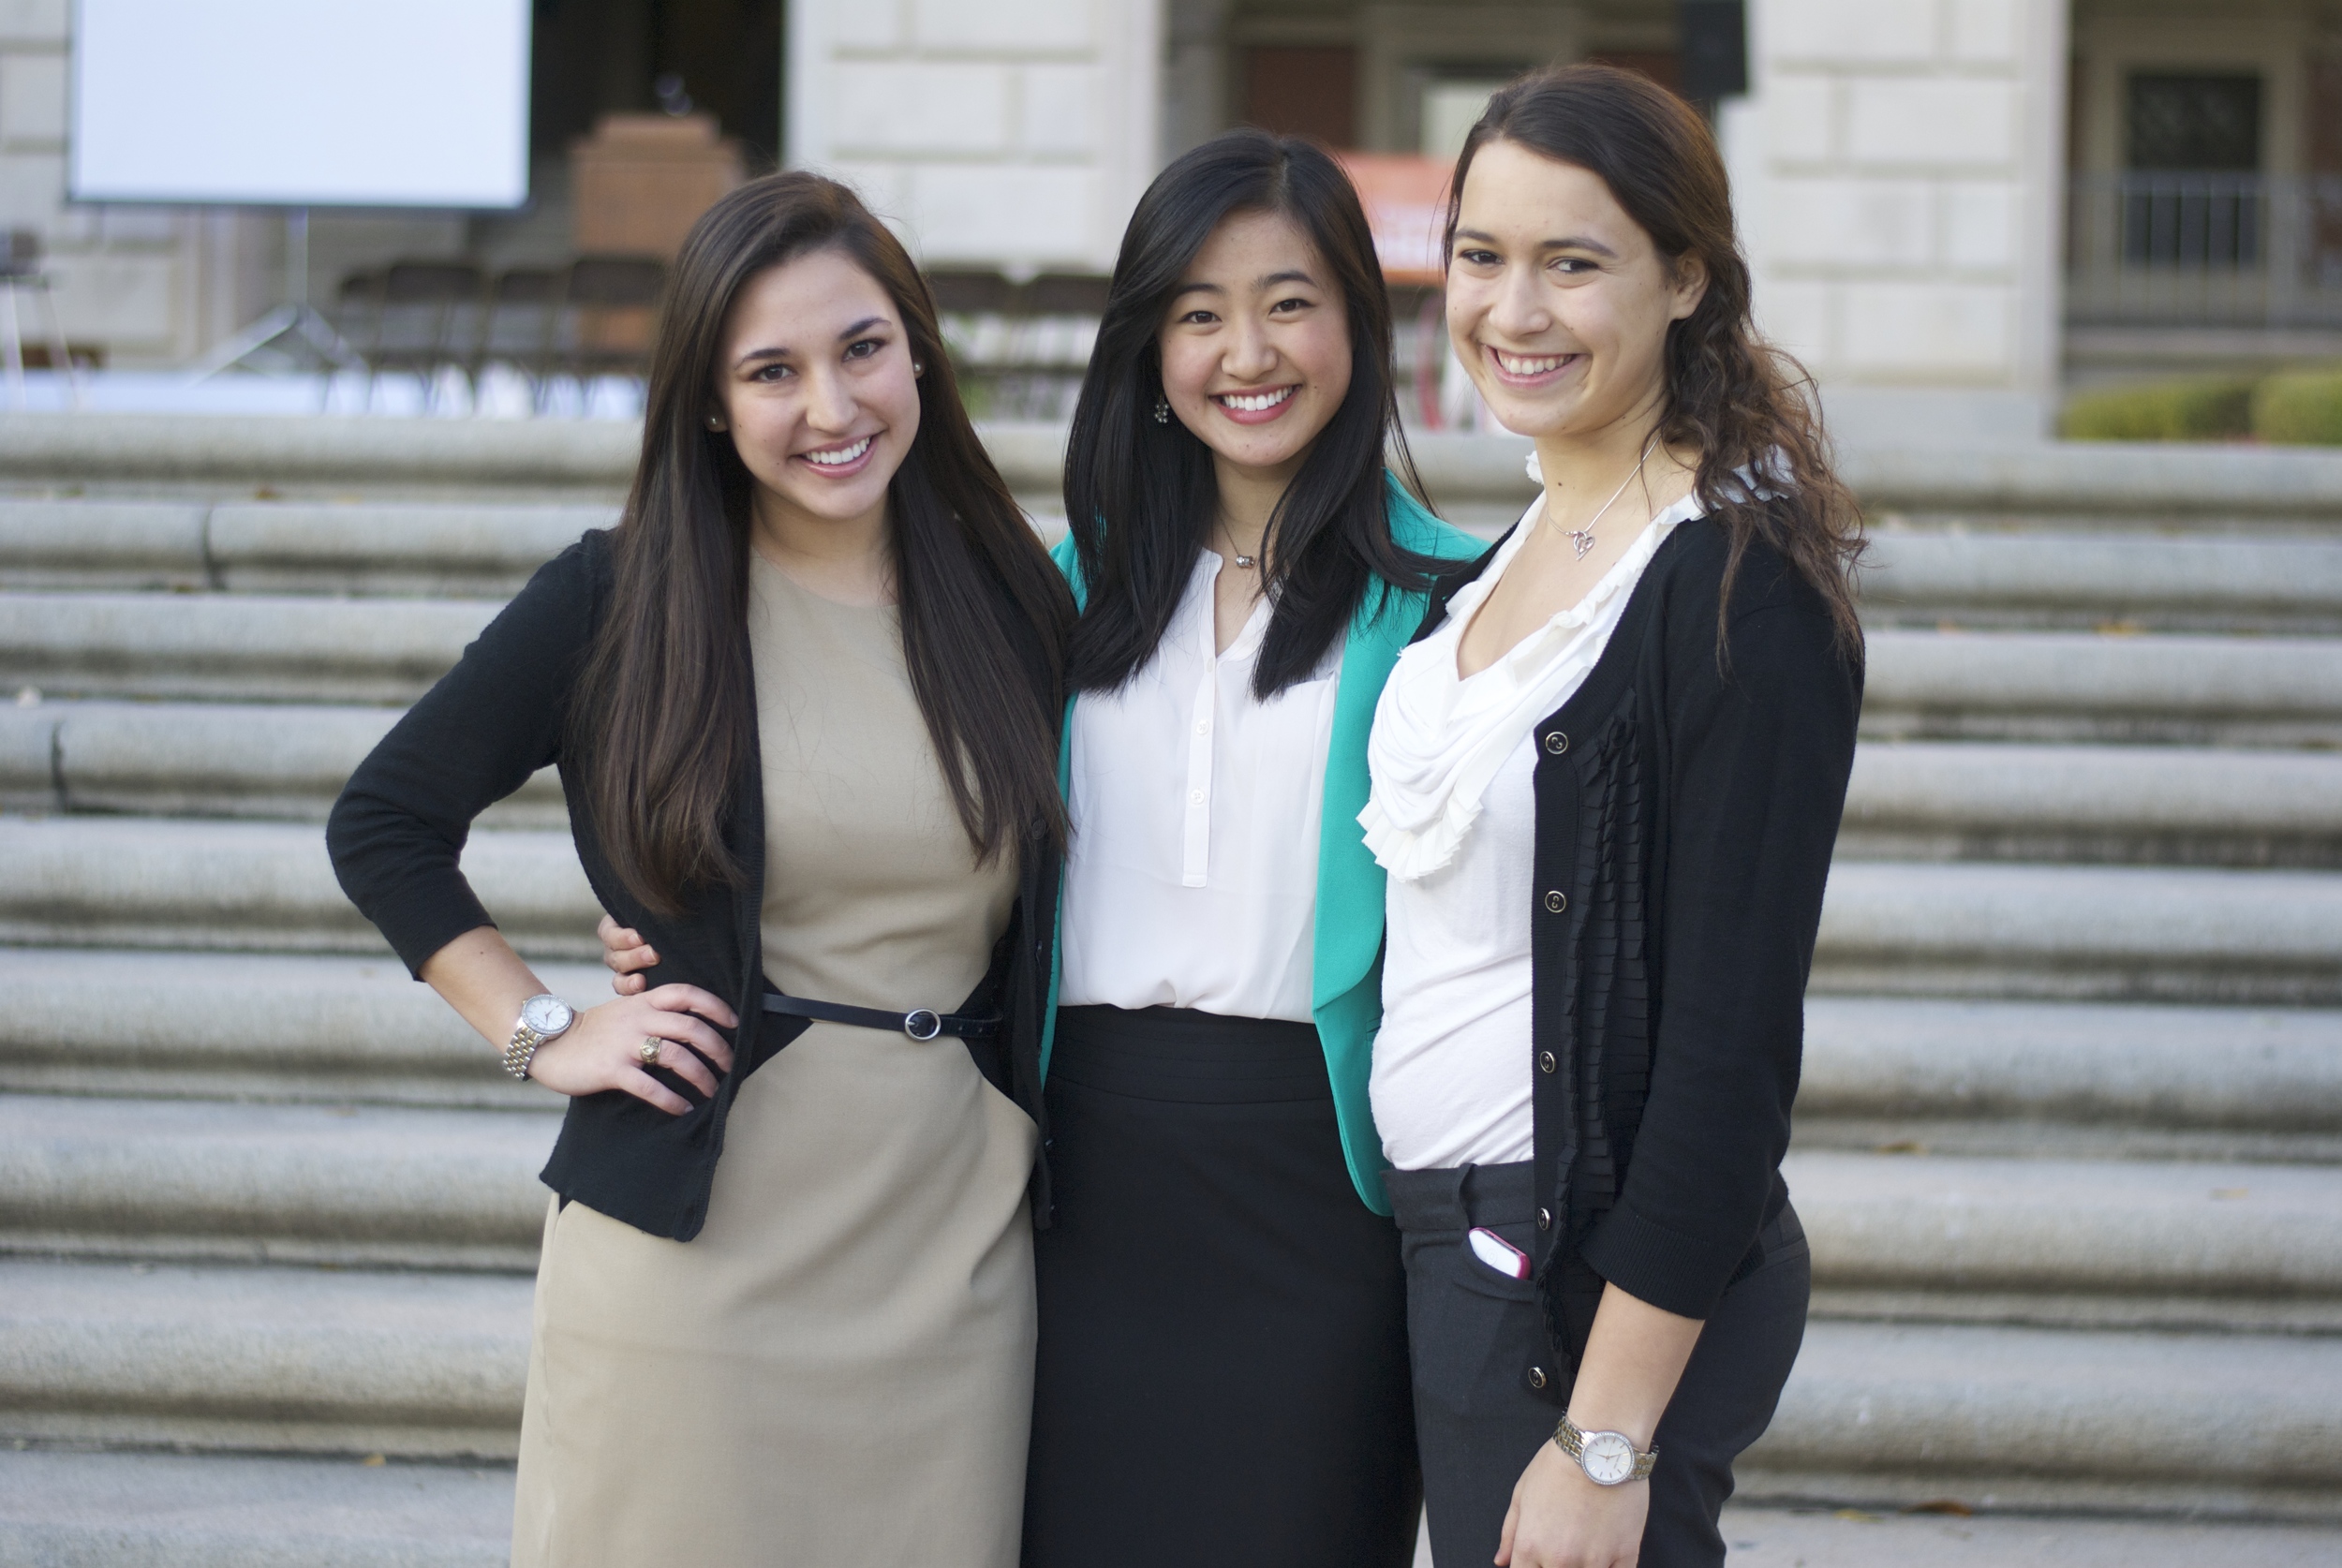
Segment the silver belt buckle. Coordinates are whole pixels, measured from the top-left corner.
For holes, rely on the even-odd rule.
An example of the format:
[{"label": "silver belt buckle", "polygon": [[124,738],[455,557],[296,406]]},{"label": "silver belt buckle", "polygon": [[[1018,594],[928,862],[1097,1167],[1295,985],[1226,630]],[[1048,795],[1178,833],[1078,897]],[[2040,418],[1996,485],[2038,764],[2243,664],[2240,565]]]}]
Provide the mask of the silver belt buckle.
[{"label": "silver belt buckle", "polygon": [[905,1034],[913,1041],[924,1042],[932,1041],[941,1033],[941,1021],[940,1015],[931,1010],[922,1008],[904,1014],[902,1025]]}]

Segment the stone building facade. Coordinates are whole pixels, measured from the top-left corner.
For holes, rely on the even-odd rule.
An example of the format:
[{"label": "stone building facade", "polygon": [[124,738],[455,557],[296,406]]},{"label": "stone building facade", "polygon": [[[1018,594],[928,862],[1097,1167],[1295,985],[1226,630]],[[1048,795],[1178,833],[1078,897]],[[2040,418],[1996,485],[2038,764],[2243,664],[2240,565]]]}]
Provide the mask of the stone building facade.
[{"label": "stone building facade", "polygon": [[[1749,92],[1717,107],[1768,329],[1813,368],[1849,413],[1955,434],[2037,432],[2074,380],[2305,356],[2342,358],[2342,0],[1748,0]],[[653,88],[694,97],[759,156],[837,170],[858,183],[931,262],[1008,272],[1104,270],[1133,201],[1166,156],[1232,124],[1267,123],[1350,147],[1445,155],[1493,81],[1549,59],[1607,58],[1674,81],[1682,43],[1675,0],[541,0],[538,12],[535,204],[525,214],[319,213],[311,229],[311,295],[326,300],[346,271],[404,256],[469,255],[494,266],[556,257],[567,241],[563,147],[601,111],[653,108]],[[0,226],[41,232],[69,339],[117,366],[185,363],[287,294],[282,223],[271,213],[77,207],[64,199],[68,0],[0,0]]]}]

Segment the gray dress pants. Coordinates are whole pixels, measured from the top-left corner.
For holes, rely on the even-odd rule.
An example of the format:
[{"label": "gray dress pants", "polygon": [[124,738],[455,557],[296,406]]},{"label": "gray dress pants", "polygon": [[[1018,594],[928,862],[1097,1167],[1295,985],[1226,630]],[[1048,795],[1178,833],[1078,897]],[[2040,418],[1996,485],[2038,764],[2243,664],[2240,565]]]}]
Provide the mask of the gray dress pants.
[{"label": "gray dress pants", "polygon": [[[1498,1273],[1471,1253],[1465,1235],[1475,1225],[1490,1228],[1524,1252],[1533,1250],[1534,1206],[1530,1165],[1523,1163],[1386,1174],[1402,1239],[1416,1412],[1430,1534],[1436,1568],[1484,1568],[1495,1556],[1514,1486],[1567,1406],[1565,1376],[1550,1350],[1533,1283]],[[1801,1341],[1811,1285],[1810,1251],[1793,1208],[1786,1208],[1760,1236],[1757,1266],[1732,1283],[1706,1325],[1655,1435],[1659,1456],[1638,1568],[1720,1568],[1727,1556],[1717,1519],[1733,1488],[1732,1463],[1768,1427]],[[1527,1373],[1534,1364],[1550,1379],[1543,1392],[1531,1388]]]}]

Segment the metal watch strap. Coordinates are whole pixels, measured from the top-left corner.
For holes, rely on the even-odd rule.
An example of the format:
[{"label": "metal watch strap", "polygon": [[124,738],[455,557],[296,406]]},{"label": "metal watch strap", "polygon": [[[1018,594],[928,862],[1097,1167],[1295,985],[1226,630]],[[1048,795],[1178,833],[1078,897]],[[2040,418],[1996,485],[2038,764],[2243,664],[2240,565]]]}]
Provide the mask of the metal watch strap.
[{"label": "metal watch strap", "polygon": [[[1583,1440],[1587,1434],[1564,1413],[1557,1425],[1552,1441],[1567,1457],[1583,1467]],[[1655,1468],[1658,1452],[1655,1444],[1648,1451],[1635,1450],[1636,1461],[1633,1471],[1620,1485],[1647,1480]]]},{"label": "metal watch strap", "polygon": [[517,1023],[512,1035],[502,1054],[502,1061],[506,1071],[517,1080],[527,1081],[534,1055],[547,1038],[525,1020]]}]

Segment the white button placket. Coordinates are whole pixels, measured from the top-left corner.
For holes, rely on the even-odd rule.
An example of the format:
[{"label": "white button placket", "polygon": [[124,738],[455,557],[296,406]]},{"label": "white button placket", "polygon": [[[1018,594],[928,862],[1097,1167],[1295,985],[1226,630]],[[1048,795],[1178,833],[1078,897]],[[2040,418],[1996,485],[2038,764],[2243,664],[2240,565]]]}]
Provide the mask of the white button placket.
[{"label": "white button placket", "polygon": [[[1209,854],[1211,801],[1218,678],[1217,660],[1208,643],[1191,713],[1183,842],[1182,886],[1200,888],[1207,885]],[[1207,639],[1210,634],[1210,622],[1205,623]]]}]

